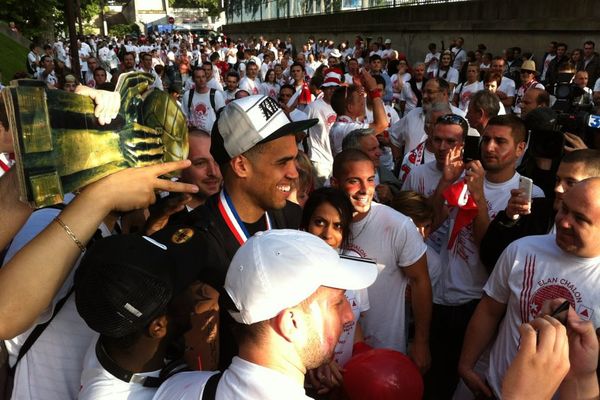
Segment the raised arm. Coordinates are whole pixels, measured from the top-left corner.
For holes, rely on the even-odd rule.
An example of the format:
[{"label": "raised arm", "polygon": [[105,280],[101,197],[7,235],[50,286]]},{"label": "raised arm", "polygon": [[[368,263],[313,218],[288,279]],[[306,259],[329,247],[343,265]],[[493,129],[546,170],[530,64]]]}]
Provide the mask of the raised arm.
[{"label": "raised arm", "polygon": [[0,318],[3,322],[0,326],[0,339],[9,339],[23,332],[33,324],[40,313],[49,305],[69,274],[75,262],[82,252],[82,248],[92,236],[104,218],[112,211],[122,212],[146,207],[155,201],[155,190],[175,192],[194,192],[198,190],[196,186],[158,178],[159,176],[190,166],[190,160],[185,160],[141,168],[130,168],[104,178],[86,187],[60,214],[57,221],[50,224],[37,236],[19,251],[0,271]]}]

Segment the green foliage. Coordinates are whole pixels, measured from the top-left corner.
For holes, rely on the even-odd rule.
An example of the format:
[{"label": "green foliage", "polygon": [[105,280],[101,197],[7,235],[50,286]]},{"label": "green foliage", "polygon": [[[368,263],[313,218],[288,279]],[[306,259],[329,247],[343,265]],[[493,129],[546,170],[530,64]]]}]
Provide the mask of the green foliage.
[{"label": "green foliage", "polygon": [[140,35],[140,31],[139,26],[134,23],[132,24],[122,24],[114,25],[109,27],[109,35],[119,37],[123,37],[129,35]]},{"label": "green foliage", "polygon": [[28,50],[7,36],[0,33],[0,47],[3,52],[3,57],[0,57],[0,71],[2,74],[2,82],[7,85],[16,72],[26,71],[26,59]]},{"label": "green foliage", "polygon": [[[52,33],[67,32],[65,10],[65,0],[45,0],[41,1],[7,0],[3,0],[3,5],[0,9],[0,20],[8,21],[14,21],[24,36],[33,39],[39,37],[46,37]],[[100,14],[100,4],[106,3],[106,1],[100,0],[79,0],[80,10],[82,18],[84,22],[91,20]]]},{"label": "green foliage", "polygon": [[218,16],[221,10],[220,7],[220,0],[169,0],[170,7],[175,8],[204,8],[208,10],[207,13],[210,16]]},{"label": "green foliage", "polygon": [[64,9],[64,5],[63,0],[26,1],[20,0],[3,0],[3,5],[0,9],[0,19],[8,22],[13,20],[25,37],[31,38],[43,36],[54,29],[54,17],[60,10]]}]

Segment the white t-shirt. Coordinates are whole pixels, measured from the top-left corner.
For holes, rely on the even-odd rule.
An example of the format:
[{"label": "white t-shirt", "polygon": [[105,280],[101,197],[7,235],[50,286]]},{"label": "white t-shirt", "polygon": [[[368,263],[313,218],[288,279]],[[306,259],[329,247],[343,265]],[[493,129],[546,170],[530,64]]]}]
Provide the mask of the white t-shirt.
[{"label": "white t-shirt", "polygon": [[454,57],[453,68],[457,69],[457,70],[461,68],[464,63],[467,59],[467,55],[465,50],[462,48],[453,47],[452,52],[454,53]]},{"label": "white t-shirt", "polygon": [[426,250],[427,257],[427,261],[428,271],[431,283],[433,296],[435,297],[440,295],[436,293],[439,289],[438,285],[439,279],[441,275],[442,265],[442,260],[440,255],[431,245],[427,244],[427,252]]},{"label": "white t-shirt", "polygon": [[[187,118],[191,125],[211,133],[215,120],[216,122],[216,111],[223,107],[225,106],[225,102],[222,93],[218,91],[215,91],[214,96],[215,106],[216,110],[211,106],[210,99],[210,90],[205,93],[197,93],[194,89],[186,91],[182,98],[182,106],[184,114]],[[189,100],[189,96],[193,94],[191,107],[188,109]]]},{"label": "white t-shirt", "polygon": [[401,166],[398,179],[402,182],[404,182],[411,170],[417,166],[428,163],[435,160],[435,154],[429,151],[426,147],[425,141],[419,144],[416,148],[405,154]]},{"label": "white t-shirt", "polygon": [[[435,74],[438,68],[440,57],[440,52],[433,53],[429,52],[425,57],[424,62],[425,64],[429,63],[427,70],[427,74]],[[434,58],[437,60],[433,61],[432,62],[432,58]]]},{"label": "white t-shirt", "polygon": [[475,93],[484,89],[483,84],[480,80],[471,84],[469,84],[466,82],[461,83],[455,90],[455,95],[457,94],[459,96],[459,100],[458,107],[462,110],[466,112],[471,98]]},{"label": "white t-shirt", "polygon": [[401,190],[408,190],[423,194],[424,196],[429,197],[434,193],[438,185],[440,179],[442,175],[442,171],[438,170],[434,155],[434,161],[415,166],[406,177]]},{"label": "white t-shirt", "polygon": [[[399,100],[405,101],[405,111],[404,109],[405,114],[411,111],[416,108],[418,103],[418,99],[411,86],[408,81],[405,81],[402,90],[400,94]],[[416,82],[417,89],[422,90],[423,81],[421,82]]]},{"label": "white t-shirt", "polygon": [[508,97],[514,97],[516,89],[515,85],[515,81],[507,77],[503,76],[500,85],[497,90],[503,92]]},{"label": "white t-shirt", "polygon": [[218,91],[223,92],[223,87],[221,83],[216,79],[215,80],[214,74],[213,76],[207,83],[207,87],[212,88]]},{"label": "white t-shirt", "polygon": [[264,82],[266,83],[264,83],[260,84],[259,92],[263,95],[268,96],[276,100],[277,100],[280,89],[280,85],[277,83],[273,84]]},{"label": "white t-shirt", "polygon": [[497,337],[491,348],[488,381],[497,395],[500,393],[501,381],[508,366],[515,356],[518,349],[520,337],[518,326],[534,319],[544,302],[556,298],[564,298],[570,302],[572,306],[582,319],[592,321],[595,328],[600,327],[600,257],[592,258],[581,258],[565,252],[556,245],[554,233],[548,235],[526,237],[516,241],[507,247],[500,257],[484,289],[485,293],[496,301],[507,305],[507,311],[500,325]]},{"label": "white t-shirt", "polygon": [[245,90],[246,91],[251,95],[255,95],[259,94],[259,83],[257,80],[253,80],[246,76],[240,80],[239,85],[239,89]]},{"label": "white t-shirt", "polygon": [[[449,234],[441,249],[442,261],[443,268],[439,283],[441,296],[433,299],[435,303],[449,306],[462,305],[472,300],[481,298],[483,287],[488,278],[488,274],[479,257],[479,252],[473,236],[473,223],[459,230],[453,248],[448,249]],[[484,192],[488,205],[488,214],[492,220],[500,211],[505,209],[510,197],[510,191],[519,187],[520,174],[515,172],[512,178],[502,183],[493,183],[484,178]],[[448,218],[449,228],[448,233],[451,232],[456,218],[457,208],[453,208]],[[534,184],[532,198],[544,197],[543,191]]]},{"label": "white t-shirt", "polygon": [[[79,57],[83,57],[87,58],[90,57],[90,53],[89,46],[86,45],[85,46],[83,42],[82,45],[78,52],[79,56]],[[80,59],[81,72],[87,72],[88,70],[88,66],[87,61],[84,61]]]},{"label": "white t-shirt", "polygon": [[556,54],[547,54],[544,60],[542,71],[540,78],[543,82],[546,78],[546,74],[550,63],[556,56]]},{"label": "white t-shirt", "polygon": [[[403,155],[415,148],[426,139],[426,134],[424,128],[425,115],[422,107],[417,107],[408,113],[396,123],[390,127],[390,139],[393,144],[399,148],[404,147]],[[450,104],[451,111],[455,114],[462,116],[466,113]]]},{"label": "white t-shirt", "polygon": [[346,290],[345,295],[351,307],[353,315],[353,320],[346,323],[335,348],[333,358],[340,366],[344,366],[352,356],[352,353],[357,322],[361,314],[370,308],[367,289],[361,289],[359,290]]},{"label": "white t-shirt", "polygon": [[[217,388],[215,398],[217,400],[244,399],[279,400],[283,399],[290,400],[311,400],[306,394],[303,387],[291,378],[277,371],[247,361],[236,356],[220,378]],[[176,374],[163,383],[159,388],[153,399],[158,400],[197,400],[201,399],[207,380],[217,372],[207,372],[196,371],[192,372],[183,372]]]},{"label": "white t-shirt", "polygon": [[[89,347],[84,359],[83,368],[81,375],[81,389],[78,396],[78,400],[151,400],[158,388],[146,387],[142,383],[126,382],[114,376],[105,369],[98,360],[95,349],[96,345],[96,340]],[[160,370],[150,372],[133,374],[136,377],[159,377]]]},{"label": "white t-shirt", "polygon": [[426,139],[426,135],[424,128],[425,115],[423,111],[422,107],[417,107],[404,115],[404,117],[390,127],[390,141],[396,146],[401,149],[403,148],[403,154],[405,154],[422,142]]},{"label": "white t-shirt", "polygon": [[405,291],[408,280],[402,271],[403,267],[410,266],[419,260],[426,251],[426,245],[411,219],[387,206],[373,202],[370,210],[366,217],[351,225],[352,239],[349,249],[358,253],[361,257],[374,259],[378,264],[382,264],[383,268],[379,273],[377,279],[368,289],[369,301],[371,308],[365,313],[362,323],[366,343],[376,348],[390,348],[406,353],[406,334],[407,326],[405,318]]},{"label": "white t-shirt", "polygon": [[454,85],[458,84],[459,76],[459,71],[453,67],[450,67],[447,71],[437,70],[437,77],[441,78],[445,80],[450,83],[453,83]]},{"label": "white t-shirt", "polygon": [[[85,353],[90,344],[99,336],[90,329],[77,313],[75,302],[75,297],[72,293],[61,309],[17,365],[12,396],[13,400],[25,400],[34,399],[55,400],[76,399],[80,386],[80,377]],[[15,237],[7,253],[5,263],[19,250],[51,222],[60,210],[51,208],[35,211],[21,230]],[[73,277],[80,258],[49,307],[41,313],[33,326],[23,333],[5,342],[9,355],[9,364],[14,367],[20,349],[37,324],[47,322],[52,316],[56,303],[66,295],[73,284]],[[104,237],[111,234],[103,223],[99,229]],[[72,194],[65,197],[65,203],[71,200]]]},{"label": "white t-shirt", "polygon": [[334,157],[342,151],[342,143],[344,138],[352,131],[356,129],[364,129],[369,128],[369,124],[356,121],[345,115],[339,116],[336,121],[332,126],[330,130],[331,149]]},{"label": "white t-shirt", "polygon": [[314,118],[318,118],[319,122],[309,129],[309,153],[308,155],[316,170],[318,176],[327,179],[330,177],[332,172],[333,158],[329,133],[336,120],[337,116],[331,106],[322,99],[319,99],[309,104],[308,104],[305,110],[309,119]]}]

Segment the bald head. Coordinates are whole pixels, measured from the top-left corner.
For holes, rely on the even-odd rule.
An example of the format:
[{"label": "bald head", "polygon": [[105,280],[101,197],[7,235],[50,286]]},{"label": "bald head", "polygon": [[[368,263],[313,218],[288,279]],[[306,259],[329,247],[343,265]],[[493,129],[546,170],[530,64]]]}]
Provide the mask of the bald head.
[{"label": "bald head", "polygon": [[534,109],[540,107],[549,107],[549,97],[548,92],[542,89],[534,88],[530,88],[525,94],[521,102],[521,117],[525,116],[528,113]]},{"label": "bald head", "polygon": [[590,258],[600,256],[600,177],[592,177],[584,180],[577,184],[564,195],[562,204],[556,216],[556,243],[563,251],[579,257]]}]

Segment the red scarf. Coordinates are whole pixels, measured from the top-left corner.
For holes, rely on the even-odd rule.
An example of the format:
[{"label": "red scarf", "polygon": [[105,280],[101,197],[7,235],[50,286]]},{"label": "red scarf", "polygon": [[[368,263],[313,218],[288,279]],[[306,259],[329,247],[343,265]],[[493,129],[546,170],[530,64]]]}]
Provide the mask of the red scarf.
[{"label": "red scarf", "polygon": [[470,193],[467,188],[467,184],[465,180],[460,180],[449,187],[443,192],[443,196],[449,206],[455,206],[459,208],[454,225],[451,232],[448,244],[448,249],[453,247],[459,232],[465,227],[469,225],[476,217],[478,208]]}]

